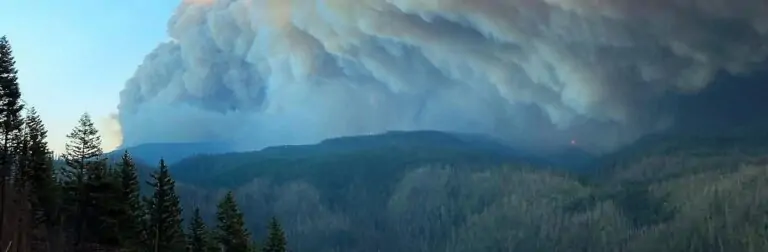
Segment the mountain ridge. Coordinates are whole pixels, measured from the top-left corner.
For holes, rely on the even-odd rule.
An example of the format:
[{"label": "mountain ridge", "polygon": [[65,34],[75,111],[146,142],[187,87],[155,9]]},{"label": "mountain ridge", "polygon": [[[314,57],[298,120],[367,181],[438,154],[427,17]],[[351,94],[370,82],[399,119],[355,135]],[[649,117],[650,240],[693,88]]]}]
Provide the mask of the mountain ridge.
[{"label": "mountain ridge", "polygon": [[174,163],[186,158],[193,156],[207,154],[221,154],[235,151],[228,142],[172,142],[168,143],[148,143],[127,147],[122,147],[105,154],[109,159],[118,160],[122,156],[125,151],[129,152],[135,161],[150,164],[156,164],[162,158],[167,163]]},{"label": "mountain ridge", "polygon": [[[474,138],[464,135],[460,136],[450,133],[435,131],[394,131],[376,135],[353,136],[330,139],[311,145],[294,145],[270,147],[257,151],[230,153],[214,155],[200,155],[184,159],[170,166],[179,181],[198,183],[206,183],[193,177],[205,177],[207,181],[226,174],[232,175],[238,171],[254,175],[244,176],[240,174],[238,180],[248,180],[244,177],[252,177],[265,172],[279,170],[293,170],[294,174],[304,172],[313,172],[314,167],[322,167],[330,163],[339,162],[338,166],[356,165],[373,166],[389,162],[399,163],[409,166],[425,163],[499,163],[517,162],[545,164],[546,160],[526,154],[504,145]],[[354,160],[363,157],[368,164],[361,164]]]}]

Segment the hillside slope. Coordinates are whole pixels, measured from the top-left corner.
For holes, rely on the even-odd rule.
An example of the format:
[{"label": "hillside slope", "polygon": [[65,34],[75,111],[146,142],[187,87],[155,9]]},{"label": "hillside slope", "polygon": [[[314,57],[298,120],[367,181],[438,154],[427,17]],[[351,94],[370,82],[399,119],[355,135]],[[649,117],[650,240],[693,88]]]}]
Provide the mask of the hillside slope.
[{"label": "hillside slope", "polygon": [[179,179],[179,191],[184,204],[200,206],[209,218],[214,214],[216,201],[228,190],[234,190],[249,222],[249,227],[259,237],[268,218],[275,214],[282,220],[292,248],[299,251],[520,251],[766,251],[768,242],[764,227],[768,222],[761,214],[768,211],[768,196],[762,190],[768,181],[768,139],[742,138],[705,138],[658,136],[644,139],[622,151],[604,157],[587,166],[593,172],[573,174],[563,170],[542,168],[553,161],[522,154],[509,148],[476,138],[435,132],[393,132],[385,135],[344,138],[326,141],[317,145],[270,148],[258,152],[202,156],[186,159],[171,167]]},{"label": "hillside slope", "polygon": [[316,145],[305,145],[270,147],[260,151],[214,155],[202,155],[185,159],[172,165],[171,170],[178,181],[195,184],[199,186],[209,185],[218,186],[238,186],[260,177],[282,180],[305,178],[319,182],[318,180],[336,180],[327,183],[343,183],[356,176],[364,178],[374,178],[380,182],[401,174],[404,169],[416,167],[427,164],[466,164],[483,165],[502,164],[511,162],[536,164],[547,166],[548,160],[518,151],[507,146],[484,137],[433,131],[399,132],[395,131],[378,135],[345,137],[326,140]]}]

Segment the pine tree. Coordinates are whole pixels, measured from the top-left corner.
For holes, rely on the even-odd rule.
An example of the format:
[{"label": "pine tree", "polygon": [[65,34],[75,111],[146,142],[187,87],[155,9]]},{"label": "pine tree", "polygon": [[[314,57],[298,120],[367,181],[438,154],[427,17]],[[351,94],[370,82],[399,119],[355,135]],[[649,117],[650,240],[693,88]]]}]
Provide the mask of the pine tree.
[{"label": "pine tree", "polygon": [[230,190],[218,205],[217,213],[218,229],[217,240],[225,252],[246,252],[250,251],[251,242],[250,241],[250,234],[245,227],[243,215],[238,208],[232,192]]},{"label": "pine tree", "polygon": [[188,241],[187,252],[216,252],[217,248],[215,244],[210,236],[210,232],[204,222],[200,214],[199,208],[195,208],[193,213],[193,217],[189,224],[188,237]]},{"label": "pine tree", "polygon": [[89,115],[86,113],[81,116],[76,127],[67,136],[69,140],[65,147],[67,151],[63,156],[67,166],[62,167],[64,200],[64,207],[68,216],[67,221],[68,226],[72,228],[74,246],[78,247],[84,242],[92,241],[96,238],[92,232],[88,232],[90,224],[94,218],[94,203],[97,197],[91,194],[101,186],[93,183],[100,181],[105,172],[105,163],[102,158],[101,139]]},{"label": "pine tree", "polygon": [[52,154],[46,141],[47,135],[47,131],[41,119],[34,108],[30,108],[25,119],[25,147],[23,156],[27,157],[24,168],[26,176],[26,183],[30,184],[33,194],[37,198],[35,204],[51,205],[55,195],[49,195],[55,185],[52,160]]},{"label": "pine tree", "polygon": [[181,225],[182,223],[182,211],[178,197],[175,192],[175,182],[171,177],[165,162],[161,158],[159,170],[152,174],[152,181],[148,183],[154,188],[154,194],[148,203],[149,221],[149,227],[148,234],[151,248],[146,249],[145,251],[163,252],[179,252],[185,250],[185,239]]},{"label": "pine tree", "polygon": [[283,252],[287,251],[287,242],[284,233],[278,221],[274,216],[271,220],[268,228],[269,232],[266,242],[262,251],[265,252]]},{"label": "pine tree", "polygon": [[126,151],[122,156],[119,168],[119,178],[121,182],[121,192],[120,196],[121,208],[118,218],[119,233],[121,234],[121,245],[130,251],[141,251],[142,245],[146,238],[142,222],[144,219],[144,211],[141,200],[140,192],[139,181],[135,165],[129,153]]},{"label": "pine tree", "polygon": [[11,45],[4,35],[0,39],[0,133],[2,133],[0,146],[2,153],[7,153],[10,155],[3,155],[2,162],[3,174],[7,179],[10,175],[13,155],[11,155],[14,142],[13,135],[21,131],[23,124],[23,118],[21,113],[23,109],[23,105],[21,102],[21,94],[18,81],[18,72],[16,68]]},{"label": "pine tree", "polygon": [[23,168],[25,176],[25,183],[29,185],[30,191],[30,195],[29,199],[32,211],[33,223],[33,229],[38,232],[35,238],[38,242],[47,243],[45,238],[48,234],[39,232],[42,226],[46,231],[50,232],[56,224],[56,215],[58,215],[57,201],[58,197],[57,193],[56,182],[54,179],[52,154],[48,147],[46,140],[47,136],[47,131],[44,126],[42,121],[34,108],[30,108],[27,113],[25,120],[25,147],[23,156],[26,158]]},{"label": "pine tree", "polygon": [[[21,113],[23,109],[23,105],[21,102],[21,93],[19,87],[18,78],[11,46],[7,38],[4,36],[0,38],[0,222],[6,223],[7,208],[6,204],[8,195],[7,186],[13,172],[16,155],[14,145],[18,144],[18,140],[23,124],[23,119]],[[2,228],[0,228],[0,240],[5,237]]]}]

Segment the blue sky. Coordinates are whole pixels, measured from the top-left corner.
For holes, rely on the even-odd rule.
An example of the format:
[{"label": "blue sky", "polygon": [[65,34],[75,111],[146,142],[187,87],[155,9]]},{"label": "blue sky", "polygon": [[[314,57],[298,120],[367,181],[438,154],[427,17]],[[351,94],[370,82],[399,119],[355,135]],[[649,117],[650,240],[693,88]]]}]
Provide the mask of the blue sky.
[{"label": "blue sky", "polygon": [[0,35],[7,35],[14,49],[24,100],[38,109],[49,131],[49,142],[56,152],[62,151],[66,140],[65,136],[74,126],[79,116],[84,112],[90,112],[103,134],[105,149],[113,148],[120,139],[113,132],[117,129],[108,122],[109,115],[116,112],[116,107],[119,102],[119,91],[146,55],[160,42],[167,40],[166,24],[180,0],[75,0],[71,1],[55,0],[1,0],[0,5]]}]

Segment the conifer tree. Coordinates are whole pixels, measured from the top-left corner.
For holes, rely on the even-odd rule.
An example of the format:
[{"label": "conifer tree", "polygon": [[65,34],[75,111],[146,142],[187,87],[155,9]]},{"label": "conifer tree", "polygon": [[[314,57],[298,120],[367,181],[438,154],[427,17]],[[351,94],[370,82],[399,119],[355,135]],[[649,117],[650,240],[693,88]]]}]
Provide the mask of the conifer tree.
[{"label": "conifer tree", "polygon": [[14,135],[18,135],[24,123],[22,114],[23,106],[21,102],[21,94],[18,81],[17,71],[11,45],[4,35],[0,39],[0,134],[0,146],[2,153],[7,155],[3,155],[2,166],[6,178],[10,175],[13,155],[13,146],[16,142],[14,140]]},{"label": "conifer tree", "polygon": [[32,210],[32,215],[34,219],[33,228],[45,225],[49,230],[55,224],[56,216],[58,213],[57,204],[58,192],[54,178],[52,154],[48,147],[46,140],[47,136],[47,132],[42,121],[34,108],[28,110],[25,120],[25,143],[24,155],[26,159],[24,168],[26,176],[25,181],[29,186],[31,194],[29,199]]},{"label": "conifer tree", "polygon": [[262,251],[265,252],[283,252],[287,251],[287,241],[284,233],[277,219],[273,217],[270,222],[268,229],[268,236]]},{"label": "conifer tree", "polygon": [[62,169],[62,173],[66,181],[84,186],[89,177],[97,176],[101,175],[103,166],[100,164],[103,153],[101,147],[101,138],[91,119],[90,115],[85,112],[80,118],[76,127],[66,136],[69,140],[66,146],[66,151],[63,156],[67,166]]},{"label": "conifer tree", "polygon": [[67,136],[69,140],[65,147],[66,151],[63,157],[67,166],[62,167],[64,199],[63,206],[67,213],[67,226],[71,227],[74,237],[73,244],[77,247],[87,240],[96,238],[90,230],[88,220],[94,220],[94,203],[97,197],[92,194],[99,188],[94,183],[102,180],[105,170],[105,164],[102,158],[101,139],[89,115],[85,113],[80,118],[76,127]]},{"label": "conifer tree", "polygon": [[164,252],[176,252],[185,251],[185,239],[181,225],[182,223],[182,211],[178,197],[175,192],[175,182],[171,177],[165,162],[161,158],[159,170],[154,173],[151,177],[152,181],[148,183],[154,188],[154,194],[148,203],[149,221],[149,227],[148,234],[150,247],[145,251]]},{"label": "conifer tree", "polygon": [[223,248],[225,252],[246,252],[250,251],[251,243],[250,235],[251,235],[245,227],[245,222],[243,219],[243,215],[238,208],[234,196],[230,190],[224,197],[219,204],[216,214],[216,218],[219,220],[217,239],[219,244]]},{"label": "conifer tree", "polygon": [[121,245],[130,251],[140,251],[144,240],[146,239],[143,226],[141,222],[144,220],[144,212],[141,200],[138,176],[135,165],[128,151],[125,151],[121,159],[119,170],[119,177],[121,184],[121,192],[120,197],[121,207],[118,218],[119,233],[121,234]]},{"label": "conifer tree", "polygon": [[210,231],[204,222],[200,214],[200,210],[196,207],[193,213],[193,217],[189,223],[188,238],[188,252],[217,252],[217,247],[210,235]]},{"label": "conifer tree", "polygon": [[[14,145],[18,143],[18,139],[23,123],[22,115],[23,105],[21,102],[21,93],[19,87],[18,78],[11,46],[7,38],[4,36],[0,38],[0,222],[5,223],[6,211],[8,206],[6,206],[8,193],[7,186],[13,172],[16,155]],[[0,227],[0,241],[4,236],[3,231]]]}]

